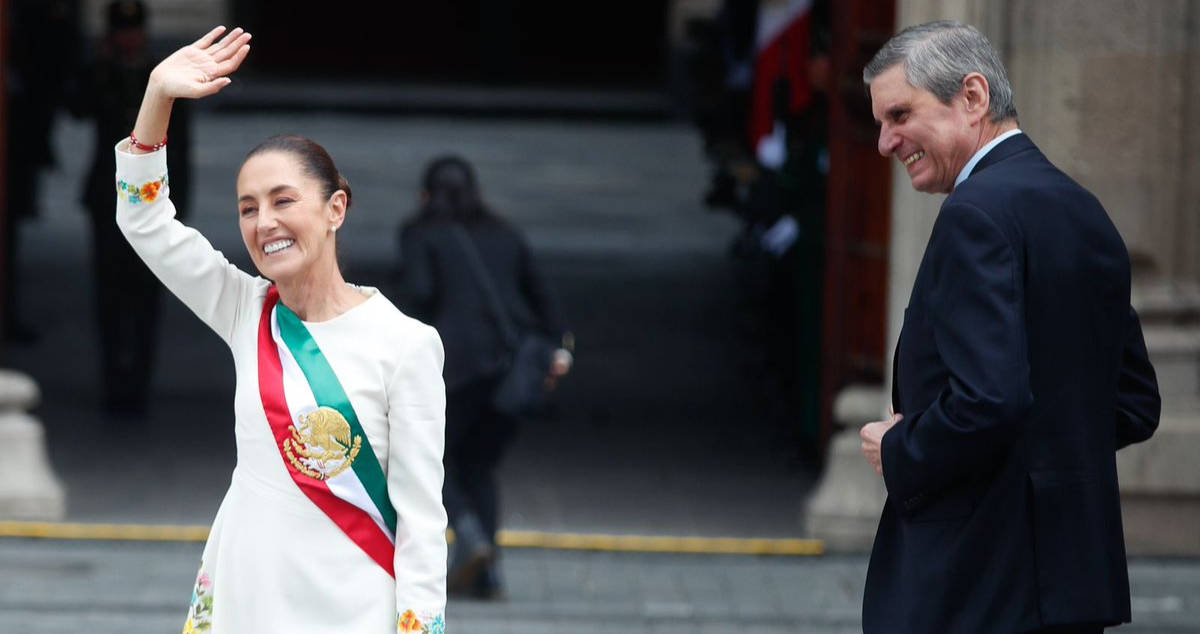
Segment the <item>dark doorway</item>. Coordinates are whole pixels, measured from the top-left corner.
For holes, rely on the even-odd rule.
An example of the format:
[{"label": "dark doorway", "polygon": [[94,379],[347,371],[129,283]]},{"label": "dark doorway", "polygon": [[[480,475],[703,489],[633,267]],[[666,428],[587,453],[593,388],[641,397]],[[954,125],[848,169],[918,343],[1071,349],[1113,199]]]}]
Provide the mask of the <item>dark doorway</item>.
[{"label": "dark doorway", "polygon": [[833,14],[833,89],[831,93],[830,139],[830,171],[828,189],[822,379],[824,435],[827,439],[832,430],[832,401],[839,390],[853,383],[881,383],[884,375],[886,335],[888,246],[890,231],[890,167],[876,150],[877,132],[870,111],[870,101],[862,82],[862,68],[893,32],[895,5],[871,0],[854,0],[835,3]]},{"label": "dark doorway", "polygon": [[660,83],[664,77],[665,39],[668,12],[666,0],[624,0],[616,2],[566,3],[543,0],[448,0],[436,2],[382,3],[358,0],[331,3],[321,0],[250,0],[231,4],[234,21],[255,34],[254,68],[262,72],[304,76],[389,78],[443,82],[520,82],[561,85],[644,85]]}]

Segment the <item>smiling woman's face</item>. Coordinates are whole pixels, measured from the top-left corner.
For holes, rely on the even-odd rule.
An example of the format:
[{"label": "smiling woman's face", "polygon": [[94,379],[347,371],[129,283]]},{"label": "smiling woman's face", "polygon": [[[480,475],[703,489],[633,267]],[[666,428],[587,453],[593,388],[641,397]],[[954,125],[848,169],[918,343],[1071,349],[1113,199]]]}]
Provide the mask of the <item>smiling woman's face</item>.
[{"label": "smiling woman's face", "polygon": [[344,195],[339,192],[328,198],[323,195],[319,182],[305,172],[297,158],[287,152],[269,151],[251,156],[242,166],[237,179],[239,225],[244,242],[253,262],[263,276],[279,283],[286,283],[297,280],[327,266],[336,267],[334,232],[332,228],[341,224],[345,210]]}]

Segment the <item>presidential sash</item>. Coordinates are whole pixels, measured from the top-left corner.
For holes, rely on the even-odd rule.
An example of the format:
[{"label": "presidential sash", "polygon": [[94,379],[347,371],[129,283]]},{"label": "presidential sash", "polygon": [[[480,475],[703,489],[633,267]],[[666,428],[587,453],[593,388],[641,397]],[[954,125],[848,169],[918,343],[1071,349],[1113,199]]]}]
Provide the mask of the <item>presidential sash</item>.
[{"label": "presidential sash", "polygon": [[396,513],[389,500],[384,472],[341,384],[313,338],[296,314],[279,302],[276,286],[271,286],[265,299],[259,328],[258,351],[260,393],[266,416],[285,467],[302,492],[372,559],[394,577],[393,559],[396,528]]}]

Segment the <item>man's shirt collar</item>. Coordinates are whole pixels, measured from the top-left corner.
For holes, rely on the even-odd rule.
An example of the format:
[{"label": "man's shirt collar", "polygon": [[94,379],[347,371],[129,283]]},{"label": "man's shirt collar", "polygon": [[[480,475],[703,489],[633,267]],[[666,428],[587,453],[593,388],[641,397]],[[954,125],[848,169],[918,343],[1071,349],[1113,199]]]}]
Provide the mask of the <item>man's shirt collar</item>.
[{"label": "man's shirt collar", "polygon": [[969,177],[977,163],[990,151],[1000,143],[1006,139],[1022,132],[1019,128],[1005,132],[999,135],[975,153],[974,155],[962,169],[957,176],[954,186],[956,188]]}]

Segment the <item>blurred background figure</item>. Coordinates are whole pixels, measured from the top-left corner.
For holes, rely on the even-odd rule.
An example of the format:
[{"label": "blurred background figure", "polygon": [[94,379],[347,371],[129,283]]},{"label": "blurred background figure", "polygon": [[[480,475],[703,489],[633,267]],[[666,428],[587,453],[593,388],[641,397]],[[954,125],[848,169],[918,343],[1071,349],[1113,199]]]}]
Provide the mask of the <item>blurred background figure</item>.
[{"label": "blurred background figure", "polygon": [[702,133],[714,176],[703,200],[712,209],[726,209],[741,220],[743,229],[730,247],[747,310],[744,324],[762,352],[756,369],[770,418],[781,428],[795,434],[798,453],[814,469],[823,450],[821,434],[821,334],[826,188],[829,169],[827,84],[830,72],[830,7],[825,0],[725,0],[714,17],[692,19],[688,29],[692,52],[688,63],[693,95],[693,119]]},{"label": "blurred background figure", "polygon": [[3,310],[3,339],[11,343],[34,343],[39,333],[21,317],[19,307],[18,280],[22,277],[17,269],[20,224],[37,215],[39,199],[39,173],[56,163],[51,140],[51,133],[57,111],[63,100],[69,78],[77,63],[79,41],[78,2],[71,0],[10,0],[9,10],[12,23],[5,36],[12,39],[7,44],[7,95],[8,99],[6,211],[4,215]]},{"label": "blurred background figure", "polygon": [[754,46],[758,7],[757,0],[742,1],[724,0],[715,16],[693,17],[687,25],[688,52],[686,65],[692,118],[702,134],[705,152],[712,164],[713,172],[709,190],[705,194],[705,202],[712,207],[732,207],[738,202],[738,185],[752,177],[746,171],[752,168],[752,155],[747,132],[754,75]]},{"label": "blurred background figure", "polygon": [[446,156],[431,161],[422,180],[421,205],[413,218],[400,227],[401,276],[400,307],[407,313],[434,326],[442,337],[446,354],[444,372],[447,394],[444,502],[456,537],[447,582],[450,593],[485,598],[499,597],[502,590],[496,558],[499,505],[496,470],[518,429],[519,417],[498,408],[493,397],[517,355],[513,333],[537,333],[562,345],[553,354],[546,381],[547,390],[570,369],[574,343],[553,293],[544,280],[521,233],[483,203],[473,167],[462,157]]},{"label": "blurred background figure", "polygon": [[[81,201],[90,218],[92,234],[92,265],[96,317],[100,338],[100,374],[104,412],[111,422],[144,421],[148,406],[158,332],[161,285],[124,239],[114,221],[113,176],[115,169],[113,142],[126,136],[133,127],[149,75],[157,61],[148,46],[147,9],[140,0],[116,0],[105,7],[105,30],[93,57],[83,69],[71,106],[74,115],[94,120],[94,147],[90,168],[83,183]],[[168,161],[171,166],[170,187],[180,220],[186,220],[189,206],[190,142],[190,105],[186,99],[175,104],[168,134]]]}]

